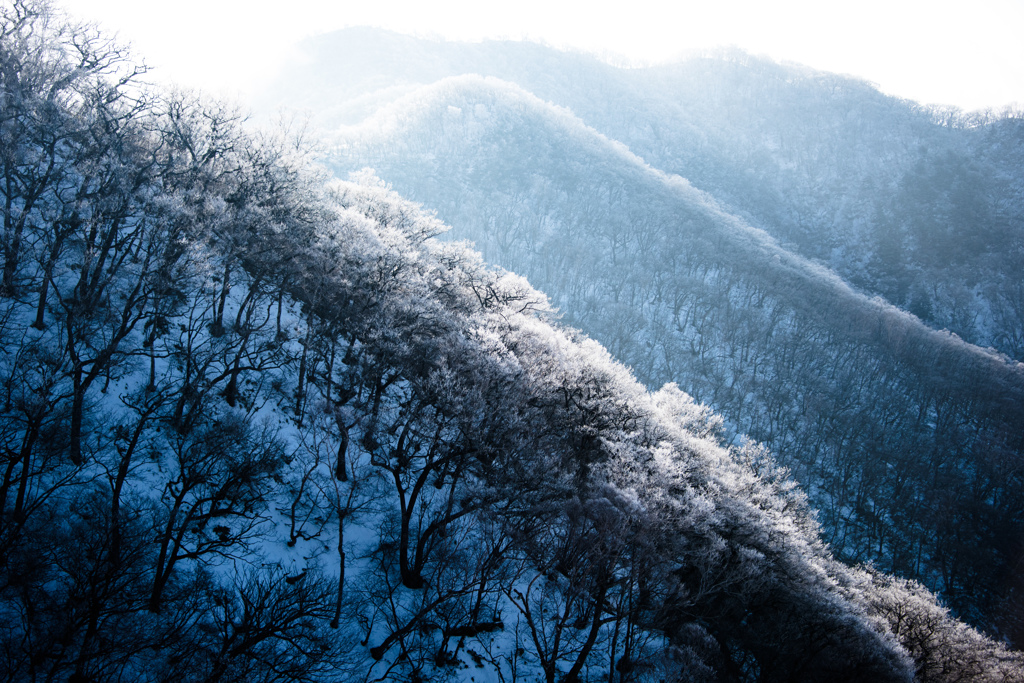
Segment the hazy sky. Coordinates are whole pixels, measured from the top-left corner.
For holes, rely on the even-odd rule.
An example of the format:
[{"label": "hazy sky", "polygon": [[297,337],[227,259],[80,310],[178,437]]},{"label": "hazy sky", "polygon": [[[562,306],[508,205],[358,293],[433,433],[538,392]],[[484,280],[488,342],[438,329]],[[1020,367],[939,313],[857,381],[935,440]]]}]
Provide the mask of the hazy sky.
[{"label": "hazy sky", "polygon": [[352,25],[381,26],[402,32],[469,40],[487,37],[529,38],[647,61],[661,61],[687,50],[729,44],[780,60],[796,61],[820,69],[856,75],[876,83],[886,92],[928,103],[952,104],[969,109],[1024,103],[1024,0],[933,1],[867,0],[840,3],[823,0],[703,0],[699,2],[662,0],[520,0],[500,5],[478,1],[435,0],[177,0],[173,3],[138,0],[64,0],[64,7],[81,18],[95,20],[131,43],[162,78],[231,95],[243,95],[287,57],[289,46],[307,36]]}]

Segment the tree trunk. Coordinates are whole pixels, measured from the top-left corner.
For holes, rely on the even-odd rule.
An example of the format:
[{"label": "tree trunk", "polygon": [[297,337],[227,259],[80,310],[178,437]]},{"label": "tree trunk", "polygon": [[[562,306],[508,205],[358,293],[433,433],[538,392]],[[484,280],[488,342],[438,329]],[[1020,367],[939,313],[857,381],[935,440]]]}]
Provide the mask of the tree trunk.
[{"label": "tree trunk", "polygon": [[74,373],[74,386],[70,427],[69,432],[69,456],[74,466],[81,466],[83,461],[82,454],[81,437],[83,418],[85,390],[82,384],[81,369],[77,367]]},{"label": "tree trunk", "polygon": [[344,516],[339,513],[339,538],[338,542],[339,564],[339,572],[338,587],[334,614],[329,626],[333,629],[337,629],[339,625],[342,605],[345,575],[345,566],[346,556],[343,547],[343,541],[344,535],[343,530]]},{"label": "tree trunk", "polygon": [[337,456],[335,471],[335,476],[338,481],[344,482],[348,481],[346,457],[349,444],[349,434],[342,418],[338,414],[337,421],[339,428],[341,440]]},{"label": "tree trunk", "polygon": [[19,525],[24,522],[25,514],[25,502],[30,474],[31,454],[39,432],[39,425],[35,421],[29,426],[19,459],[22,467],[19,484],[13,512],[13,518]]},{"label": "tree trunk", "polygon": [[600,594],[596,601],[594,608],[594,615],[589,634],[577,658],[569,672],[564,676],[563,683],[577,683],[580,674],[587,658],[597,639],[602,623],[601,617],[603,612],[605,595],[607,591],[607,587],[602,587]]}]

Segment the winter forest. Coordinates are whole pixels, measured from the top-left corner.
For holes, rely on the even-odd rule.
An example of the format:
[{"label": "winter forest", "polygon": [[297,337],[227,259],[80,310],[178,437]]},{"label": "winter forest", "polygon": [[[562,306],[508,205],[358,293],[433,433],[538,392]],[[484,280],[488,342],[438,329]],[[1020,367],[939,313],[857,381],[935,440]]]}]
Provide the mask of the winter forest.
[{"label": "winter forest", "polygon": [[[354,28],[307,41],[308,60],[261,94],[254,113],[195,91],[151,86],[140,55],[46,0],[0,0],[0,194],[4,203],[0,285],[0,680],[91,682],[457,681],[467,683],[887,681],[1024,682],[1024,118],[1015,110],[971,114],[893,99],[861,81],[727,51],[668,65],[624,70],[590,56],[523,42],[446,43]],[[287,116],[262,124],[283,106],[309,113],[313,126]]]}]

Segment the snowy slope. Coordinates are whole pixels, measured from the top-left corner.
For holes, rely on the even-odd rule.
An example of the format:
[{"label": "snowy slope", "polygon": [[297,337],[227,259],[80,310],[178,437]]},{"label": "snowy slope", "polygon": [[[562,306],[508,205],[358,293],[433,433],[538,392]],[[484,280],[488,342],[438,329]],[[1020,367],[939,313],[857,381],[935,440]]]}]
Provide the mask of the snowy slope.
[{"label": "snowy slope", "polygon": [[[590,129],[568,111],[543,102],[515,86],[492,79],[458,77],[417,90],[359,126],[341,129],[331,159],[337,173],[370,165],[397,190],[432,207],[455,227],[451,236],[472,240],[488,259],[526,276],[551,296],[568,321],[602,342],[651,387],[673,381],[723,414],[733,431],[764,441],[808,489],[833,548],[848,560],[867,560],[924,581],[981,623],[1000,618],[1018,550],[1000,540],[1021,506],[1013,460],[991,455],[1021,449],[1012,435],[1020,423],[1024,374],[1021,364],[928,327],[912,315],[856,291],[830,271],[779,246],[769,235],[728,213],[681,178],[653,169],[621,145]],[[993,486],[1006,505],[990,507],[984,499]],[[974,518],[980,505],[989,521],[978,527],[959,518]],[[988,553],[996,547],[1002,559],[993,564]],[[944,499],[942,515],[933,505]]]}]

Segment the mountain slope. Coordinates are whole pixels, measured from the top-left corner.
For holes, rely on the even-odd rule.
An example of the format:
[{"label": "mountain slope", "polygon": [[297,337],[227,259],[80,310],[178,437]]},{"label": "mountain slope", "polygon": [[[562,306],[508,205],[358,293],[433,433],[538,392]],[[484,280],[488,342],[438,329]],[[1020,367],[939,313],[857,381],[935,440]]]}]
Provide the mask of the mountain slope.
[{"label": "mountain slope", "polygon": [[119,47],[42,3],[25,0],[0,9],[0,129],[5,229],[0,325],[0,646],[7,681],[265,681],[494,679],[583,680],[948,680],[950,676],[1021,681],[1021,658],[955,620],[921,586],[838,564],[821,542],[803,498],[758,447],[728,448],[717,436],[719,420],[671,384],[651,394],[595,342],[551,322],[546,299],[518,276],[488,267],[467,247],[436,241],[444,224],[373,180],[329,183],[292,137],[246,131],[233,110],[187,93],[153,93],[133,83],[138,72]]},{"label": "mountain slope", "polygon": [[854,291],[834,274],[778,246],[771,237],[727,213],[685,181],[650,168],[622,146],[601,136],[568,113],[500,81],[462,76],[414,92],[360,127],[345,130],[332,157],[336,171],[372,165],[395,189],[438,210],[440,217],[455,226],[452,236],[473,240],[486,258],[526,276],[549,294],[569,322],[597,338],[651,387],[673,381],[723,414],[732,429],[764,442],[808,489],[833,550],[850,561],[865,561],[924,581],[975,622],[1015,631],[1015,568],[1021,552],[1023,498],[1019,491],[1024,365],[928,328],[912,316]]},{"label": "mountain slope", "polygon": [[1023,658],[952,618],[921,585],[837,563],[821,540],[803,497],[760,447],[729,448],[719,437],[720,420],[672,384],[650,393],[593,340],[553,323],[546,299],[518,276],[487,266],[465,245],[439,242],[444,224],[365,174],[356,182],[329,181],[294,138],[277,131],[248,132],[233,110],[188,93],[156,93],[134,83],[138,72],[121,48],[42,3],[21,0],[0,9],[0,129],[5,229],[0,325],[0,651],[6,680],[267,682],[349,680],[740,681],[1024,681]]},{"label": "mountain slope", "polygon": [[417,86],[464,73],[493,76],[515,83],[543,99],[567,107],[594,129],[623,142],[654,167],[683,176],[750,223],[763,229],[806,257],[822,261],[849,281],[981,346],[991,346],[1024,360],[1022,304],[1016,284],[1024,262],[1019,246],[1024,223],[1019,157],[1007,152],[1022,145],[1024,129],[1019,118],[928,109],[883,95],[865,82],[792,65],[781,65],[734,51],[695,56],[676,64],[634,69],[614,68],[587,55],[564,53],[535,44],[491,41],[477,44],[442,43],[366,29],[351,29],[308,41],[306,62],[287,72],[266,100],[316,111],[325,125],[357,122],[381,105]]}]

